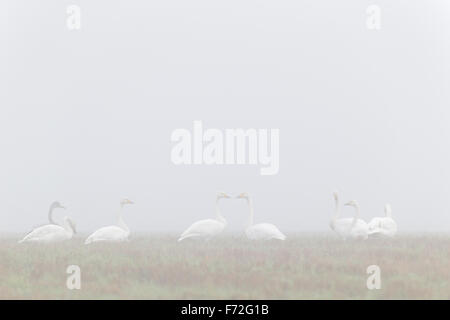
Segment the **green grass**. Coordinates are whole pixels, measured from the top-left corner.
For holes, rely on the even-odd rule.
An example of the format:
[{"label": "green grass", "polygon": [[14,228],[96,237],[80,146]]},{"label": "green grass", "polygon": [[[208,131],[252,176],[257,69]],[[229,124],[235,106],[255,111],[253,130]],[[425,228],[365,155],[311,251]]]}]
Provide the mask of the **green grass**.
[{"label": "green grass", "polygon": [[[450,299],[450,237],[440,236],[404,236],[391,240],[373,239],[363,242],[342,241],[332,236],[312,235],[290,235],[285,242],[251,242],[239,237],[226,237],[208,242],[190,241],[177,243],[174,236],[135,237],[129,243],[115,244],[101,244],[85,246],[81,237],[59,244],[49,245],[17,244],[17,237],[0,239],[0,298],[5,299],[231,299]],[[66,267],[73,264],[81,267],[82,290],[68,290],[66,286]],[[366,286],[366,267],[375,264],[381,268],[382,288],[378,290],[368,290]]]}]

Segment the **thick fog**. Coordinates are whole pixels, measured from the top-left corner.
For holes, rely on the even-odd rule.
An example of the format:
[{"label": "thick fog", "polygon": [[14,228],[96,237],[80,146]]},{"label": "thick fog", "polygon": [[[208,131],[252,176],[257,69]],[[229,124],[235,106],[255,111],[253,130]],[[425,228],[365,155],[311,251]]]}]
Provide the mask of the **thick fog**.
[{"label": "thick fog", "polygon": [[[124,209],[124,219],[133,232],[180,232],[196,220],[214,217],[216,191],[224,191],[234,195],[246,191],[253,197],[256,222],[272,222],[285,232],[327,232],[329,220],[334,211],[332,192],[338,189],[342,202],[355,199],[359,202],[363,220],[383,213],[384,203],[390,203],[400,232],[450,231],[450,4],[446,1],[285,0],[277,1],[138,0],[124,1],[37,1],[9,0],[1,4],[0,145],[0,232],[24,232],[47,221],[48,206],[56,199],[68,208],[54,212],[57,221],[67,214],[75,220],[79,231],[85,233],[116,222],[120,199],[125,196],[136,203]],[[194,120],[202,121],[204,129],[279,129],[279,173],[274,175],[260,175],[260,165],[176,165],[171,161],[172,131],[183,128],[192,131]],[[247,221],[248,206],[244,200],[228,199],[220,203],[223,214],[229,222],[229,230],[242,231]],[[371,3],[381,7],[381,30],[371,30],[366,26],[367,8]],[[73,4],[81,7],[81,30],[68,30],[66,8]],[[343,215],[353,216],[353,208],[344,208]]]}]

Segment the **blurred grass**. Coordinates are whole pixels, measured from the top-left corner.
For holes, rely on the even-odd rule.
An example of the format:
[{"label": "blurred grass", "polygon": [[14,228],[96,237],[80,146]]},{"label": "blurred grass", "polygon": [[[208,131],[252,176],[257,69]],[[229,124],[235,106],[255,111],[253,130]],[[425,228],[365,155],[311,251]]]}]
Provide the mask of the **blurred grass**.
[{"label": "blurred grass", "polygon": [[[330,235],[292,235],[284,242],[250,242],[241,237],[229,236],[207,242],[195,241],[176,242],[176,236],[137,236],[127,243],[83,246],[83,237],[78,237],[65,243],[47,245],[17,244],[18,237],[0,238],[0,299],[215,299],[450,299],[450,237],[437,235],[405,236],[390,240],[373,239],[363,242],[342,241]],[[82,290],[67,290],[66,285],[66,267],[73,264],[81,267]],[[367,290],[366,285],[366,268],[373,264],[381,267],[382,286],[381,290]]]}]

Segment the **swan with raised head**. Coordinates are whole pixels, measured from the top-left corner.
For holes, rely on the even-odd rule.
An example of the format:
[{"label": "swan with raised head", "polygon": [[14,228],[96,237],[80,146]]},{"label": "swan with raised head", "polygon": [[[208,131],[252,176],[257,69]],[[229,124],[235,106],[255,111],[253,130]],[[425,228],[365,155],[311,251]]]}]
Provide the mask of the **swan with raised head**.
[{"label": "swan with raised head", "polygon": [[[65,207],[61,205],[58,201],[55,201],[50,205],[48,213],[48,218],[50,225],[61,225],[53,220],[53,213],[54,209],[60,208],[62,209],[66,209]],[[40,227],[47,225],[48,224],[40,224],[42,225],[37,225],[30,230],[27,234],[27,235],[31,233],[34,230]]]},{"label": "swan with raised head", "polygon": [[28,242],[50,243],[64,241],[72,238],[73,234],[76,233],[75,224],[70,218],[66,216],[63,221],[63,226],[52,224],[44,225],[33,230],[24,237],[19,243]]},{"label": "swan with raised head", "polygon": [[188,238],[202,238],[208,240],[222,232],[226,226],[227,222],[220,212],[219,203],[220,199],[229,198],[231,197],[223,192],[218,192],[216,199],[216,219],[207,219],[198,221],[194,223],[185,230],[180,236],[178,242]]},{"label": "swan with raised head", "polygon": [[281,240],[285,240],[286,236],[273,224],[265,223],[254,224],[254,210],[252,201],[248,193],[244,192],[235,197],[241,199],[246,199],[249,207],[249,219],[248,226],[245,231],[247,238],[253,240],[269,240],[274,239]]},{"label": "swan with raised head", "polygon": [[363,220],[359,218],[360,212],[359,206],[356,200],[353,200],[343,205],[350,206],[351,206],[355,208],[355,216],[353,219],[350,229],[349,233],[349,237],[353,239],[360,239],[365,240],[368,238],[369,230],[368,224]]},{"label": "swan with raised head", "polygon": [[340,215],[340,209],[338,193],[335,191],[333,195],[335,202],[335,213],[333,217],[330,222],[330,228],[340,236],[340,237],[345,238],[347,237],[349,233],[350,227],[353,221],[353,218],[341,218]]},{"label": "swan with raised head", "polygon": [[338,193],[334,192],[333,194],[335,202],[335,214],[330,223],[330,228],[334,231],[341,237],[344,239],[350,238],[357,239],[367,239],[368,235],[368,227],[367,223],[363,220],[359,218],[359,206],[357,202],[353,200],[344,205],[353,206],[355,209],[355,218],[340,218],[340,211]]},{"label": "swan with raised head", "polygon": [[53,218],[53,213],[54,209],[60,208],[63,209],[67,209],[62,205],[59,203],[61,202],[55,201],[50,205],[48,213],[48,219],[50,223],[50,224],[59,225],[59,224],[54,221]]},{"label": "swan with raised head", "polygon": [[130,230],[123,220],[122,215],[123,207],[128,204],[134,204],[131,200],[124,198],[120,203],[120,209],[119,214],[118,221],[117,225],[113,225],[100,228],[93,233],[85,240],[85,244],[88,244],[96,242],[120,242],[127,241],[130,234]]},{"label": "swan with raised head", "polygon": [[393,237],[397,234],[397,225],[395,221],[392,217],[392,210],[390,204],[385,204],[385,217],[376,217],[372,218],[368,225],[369,227],[369,234],[370,236]]}]

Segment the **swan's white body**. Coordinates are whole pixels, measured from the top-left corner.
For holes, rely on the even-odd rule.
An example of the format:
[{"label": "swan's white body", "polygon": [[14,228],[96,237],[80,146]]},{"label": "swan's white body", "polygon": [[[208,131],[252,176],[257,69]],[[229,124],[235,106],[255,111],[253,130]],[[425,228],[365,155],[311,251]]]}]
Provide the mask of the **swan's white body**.
[{"label": "swan's white body", "polygon": [[89,244],[95,242],[119,242],[128,241],[129,234],[130,234],[129,230],[126,230],[121,227],[117,226],[106,226],[108,227],[103,227],[97,230],[93,233],[85,240],[85,244]]},{"label": "swan's white body", "polygon": [[178,242],[188,238],[202,238],[209,239],[219,234],[223,231],[226,226],[226,221],[221,221],[214,219],[204,219],[206,220],[201,220],[194,223],[183,232],[180,236]]},{"label": "swan's white body", "polygon": [[341,238],[346,239],[348,238],[353,239],[367,239],[369,234],[369,228],[367,223],[363,220],[359,218],[359,207],[356,201],[352,201],[347,204],[355,207],[355,212],[356,214],[354,218],[340,218],[340,212],[338,196],[337,192],[334,193],[335,203],[335,215],[332,219],[330,223],[331,229],[337,233]]},{"label": "swan's white body", "polygon": [[396,222],[392,219],[392,211],[390,205],[386,203],[385,208],[385,217],[376,217],[371,220],[368,225],[369,227],[369,232],[370,236],[390,237],[394,237],[397,232],[397,226]]},{"label": "swan's white body", "polygon": [[249,207],[249,222],[248,226],[245,231],[247,238],[253,240],[269,240],[274,239],[281,240],[285,240],[286,236],[274,225],[269,223],[265,223],[253,224],[254,216],[254,210],[252,201],[250,197],[247,193],[244,193],[238,196],[238,198],[243,198],[247,200]]},{"label": "swan's white body", "polygon": [[253,225],[248,227],[245,231],[247,238],[253,240],[268,240],[273,239],[284,240],[287,238],[286,237],[275,225],[267,223],[261,223],[259,224]]},{"label": "swan's white body", "polygon": [[74,233],[74,226],[72,221],[67,217],[65,216],[63,226],[56,225],[52,224],[41,226],[33,230],[24,237],[19,243],[28,242],[51,243],[58,242],[71,239]]},{"label": "swan's white body", "polygon": [[125,199],[121,202],[121,206],[119,214],[118,223],[117,225],[103,227],[97,230],[88,237],[85,241],[86,245],[91,243],[98,242],[121,242],[128,241],[130,233],[129,229],[125,223],[122,218],[122,212],[124,204],[130,204],[134,203],[127,199]]},{"label": "swan's white body", "polygon": [[355,223],[355,218],[341,218],[337,220],[334,231],[341,237],[345,239],[347,238],[360,239],[367,239],[369,232],[367,223],[361,219],[357,219]]},{"label": "swan's white body", "polygon": [[198,221],[194,223],[185,230],[180,236],[178,242],[188,238],[200,238],[208,240],[218,235],[223,231],[227,224],[225,218],[221,215],[219,205],[219,200],[222,198],[229,198],[229,196],[223,193],[218,193],[216,200],[216,219],[207,219]]}]

